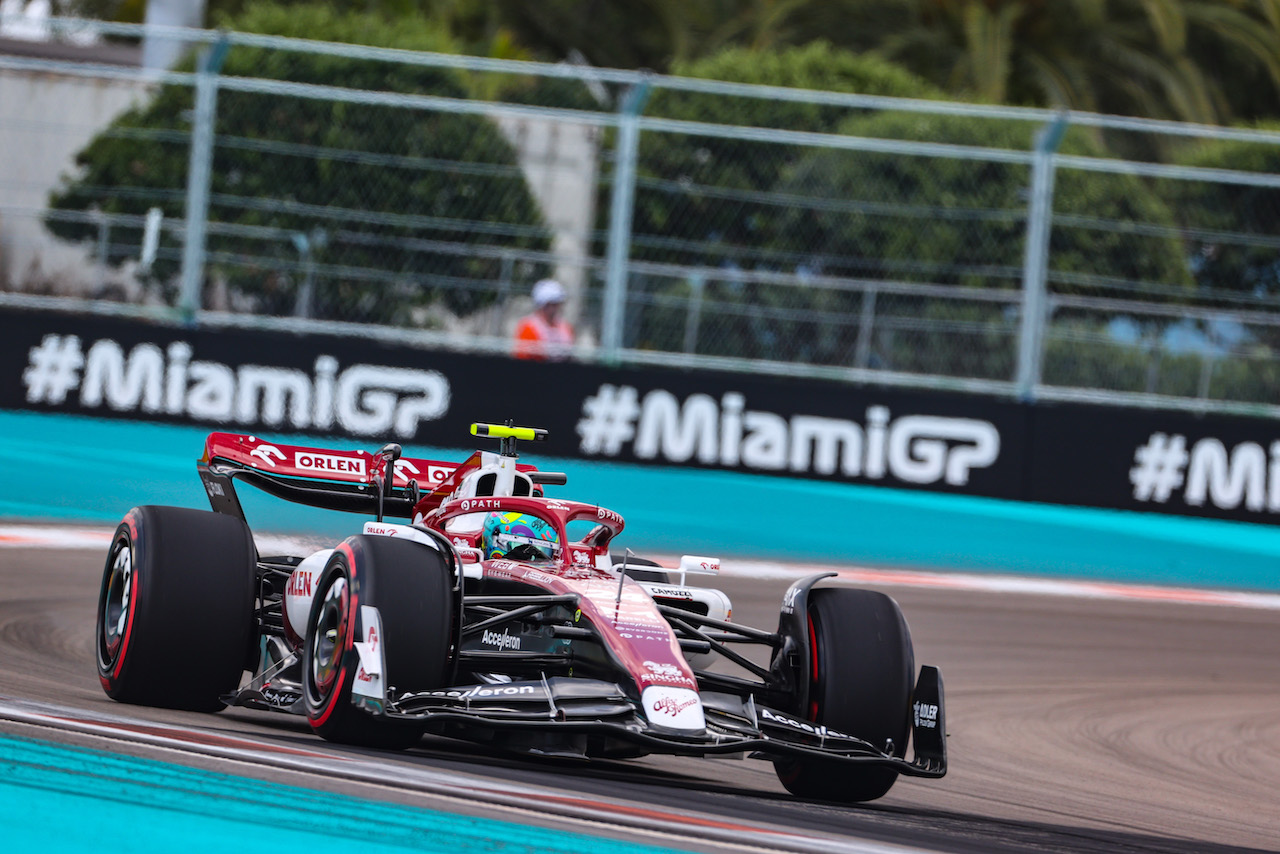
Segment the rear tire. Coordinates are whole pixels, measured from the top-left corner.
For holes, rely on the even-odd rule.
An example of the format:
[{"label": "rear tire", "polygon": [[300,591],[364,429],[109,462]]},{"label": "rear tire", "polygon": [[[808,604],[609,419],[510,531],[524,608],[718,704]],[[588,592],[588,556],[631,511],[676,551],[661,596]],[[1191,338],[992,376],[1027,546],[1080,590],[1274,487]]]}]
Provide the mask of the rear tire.
[{"label": "rear tire", "polygon": [[404,691],[422,691],[445,687],[450,674],[453,645],[453,571],[440,553],[413,541],[363,535],[350,537],[335,550],[320,578],[309,616],[303,654],[303,693],[310,726],[322,737],[333,742],[403,750],[419,742],[423,728],[413,723],[374,716],[352,704],[351,694],[360,660],[356,648],[359,607],[369,605],[378,608],[382,627],[386,685]]},{"label": "rear tire", "polygon": [[103,689],[114,700],[133,704],[214,712],[225,706],[220,697],[236,690],[243,674],[245,653],[254,632],[254,586],[257,556],[250,530],[242,519],[213,512],[161,506],[143,506],[132,509],[118,527],[109,549],[100,590],[96,632],[97,669]]},{"label": "rear tire", "polygon": [[[808,707],[794,710],[799,715],[882,748],[891,740],[893,755],[904,757],[910,732],[910,709],[914,670],[914,654],[909,630],[897,603],[884,593],[844,588],[822,588],[811,592],[808,610],[812,657]],[[888,792],[898,777],[898,772],[889,768],[811,759],[775,761],[778,777],[790,793],[801,797],[850,803],[875,800]]]}]

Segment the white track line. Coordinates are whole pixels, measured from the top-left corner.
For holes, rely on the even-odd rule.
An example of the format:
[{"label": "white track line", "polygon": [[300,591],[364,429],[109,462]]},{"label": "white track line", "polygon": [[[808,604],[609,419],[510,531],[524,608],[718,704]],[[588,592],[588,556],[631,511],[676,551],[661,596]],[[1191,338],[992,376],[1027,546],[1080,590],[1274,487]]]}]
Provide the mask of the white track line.
[{"label": "white track line", "polygon": [[[1280,611],[1280,593],[1267,593],[1022,576],[884,569],[810,563],[791,563],[729,559],[723,562],[723,573],[728,576],[786,580],[820,572],[836,572],[842,580],[856,583],[966,591],[1108,600],[1205,605]],[[77,526],[46,526],[12,524],[0,526],[0,548],[97,549],[106,550],[112,537],[111,529]],[[264,535],[255,535],[259,549],[265,553],[300,554],[319,547],[317,538]],[[664,565],[676,565],[679,559],[668,558],[661,561]]]},{"label": "white track line", "polygon": [[360,756],[330,754],[279,745],[253,738],[163,724],[125,716],[0,696],[0,720],[117,741],[135,742],[172,753],[218,757],[223,760],[286,769],[308,775],[351,780],[383,788],[416,791],[455,805],[481,803],[510,821],[523,821],[550,814],[577,826],[577,832],[598,835],[601,826],[623,829],[655,844],[679,848],[682,840],[696,839],[701,843],[734,851],[851,854],[927,854],[931,849],[891,843],[880,843],[737,820],[710,817],[690,811],[605,797],[568,793],[560,789]]},{"label": "white track line", "polygon": [[743,561],[724,562],[726,574],[760,578],[792,579],[819,572],[836,572],[842,580],[855,583],[1078,598],[1223,606],[1271,610],[1280,610],[1280,594],[1224,590],[1020,576],[987,575],[958,572],[934,572],[867,568],[831,565]]}]

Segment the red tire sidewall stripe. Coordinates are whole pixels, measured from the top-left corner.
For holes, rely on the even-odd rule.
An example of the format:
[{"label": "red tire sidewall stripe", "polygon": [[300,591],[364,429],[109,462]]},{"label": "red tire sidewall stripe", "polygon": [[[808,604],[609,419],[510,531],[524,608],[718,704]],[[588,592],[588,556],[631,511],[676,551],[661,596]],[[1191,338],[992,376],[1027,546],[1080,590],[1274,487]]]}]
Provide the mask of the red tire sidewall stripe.
[{"label": "red tire sidewall stripe", "polygon": [[[128,614],[124,633],[115,662],[115,666],[109,678],[113,682],[119,678],[125,663],[134,624],[140,589],[138,582],[138,568],[136,559],[140,550],[134,547],[139,543],[139,529],[137,519],[133,511],[129,511],[122,523],[128,526],[130,536],[127,546],[132,552],[130,559],[130,597]],[[108,681],[103,679],[104,685]]]},{"label": "red tire sidewall stripe", "polygon": [[320,715],[310,721],[313,727],[323,726],[336,709],[346,680],[348,651],[353,648],[356,622],[355,616],[358,606],[358,598],[355,586],[357,573],[355,556],[349,545],[344,542],[334,550],[345,555],[348,570],[347,577],[348,603],[344,636],[339,655],[341,663],[325,705]]},{"label": "red tire sidewall stripe", "polygon": [[815,626],[812,614],[809,614],[807,619],[810,645],[810,668],[808,692],[808,709],[809,719],[815,723],[819,722],[818,716],[820,712],[819,703],[817,695],[819,691],[820,683],[818,649]]}]

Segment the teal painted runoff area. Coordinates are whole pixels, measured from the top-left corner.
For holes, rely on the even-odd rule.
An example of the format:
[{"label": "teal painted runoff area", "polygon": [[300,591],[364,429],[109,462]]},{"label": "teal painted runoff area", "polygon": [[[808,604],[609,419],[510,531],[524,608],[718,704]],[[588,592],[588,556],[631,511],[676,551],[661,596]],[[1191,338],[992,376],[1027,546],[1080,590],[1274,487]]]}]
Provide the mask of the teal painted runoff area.
[{"label": "teal painted runoff area", "polygon": [[483,818],[410,807],[194,769],[168,763],[8,736],[0,736],[0,837],[5,851],[80,852],[127,852],[131,854],[254,851],[428,852],[528,854],[579,854],[585,851],[607,851],[611,854],[658,854],[672,850]]},{"label": "teal painted runoff area", "polygon": [[[618,542],[639,552],[716,554],[727,557],[834,562],[1264,590],[1280,589],[1280,527],[1119,511],[1032,504],[880,487],[692,469],[650,467],[542,456],[577,439],[553,436],[545,445],[522,444],[522,457],[544,469],[567,471],[570,482],[552,493],[601,504],[623,514],[628,526]],[[133,505],[146,503],[209,507],[194,468],[208,431],[202,428],[0,411],[0,518],[114,523]],[[251,526],[264,533],[313,532],[340,537],[358,531],[360,517],[299,507],[244,486],[240,491]],[[460,435],[457,449],[406,447],[407,455],[454,461],[466,457],[470,436]],[[272,434],[281,443],[373,450],[380,444]]]}]

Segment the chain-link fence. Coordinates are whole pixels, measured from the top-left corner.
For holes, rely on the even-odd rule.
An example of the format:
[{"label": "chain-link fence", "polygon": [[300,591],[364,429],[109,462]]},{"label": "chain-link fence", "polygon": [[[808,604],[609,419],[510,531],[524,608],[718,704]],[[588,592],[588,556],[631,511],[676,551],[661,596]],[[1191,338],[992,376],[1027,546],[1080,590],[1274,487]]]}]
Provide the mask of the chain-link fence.
[{"label": "chain-link fence", "polygon": [[310,329],[373,325],[443,346],[505,350],[535,280],[552,275],[565,283],[582,359],[664,362],[990,391],[1030,398],[1080,398],[1239,410],[1273,405],[1280,387],[1280,227],[1280,133],[1200,127],[1122,118],[769,88],[596,69],[384,50],[233,33],[151,30],[183,45],[187,60],[172,72],[140,68],[142,28],[97,24],[108,36],[91,63],[0,53],[0,141],[15,154],[0,166],[0,281],[10,302],[40,294],[122,302],[209,323],[265,322]]}]

